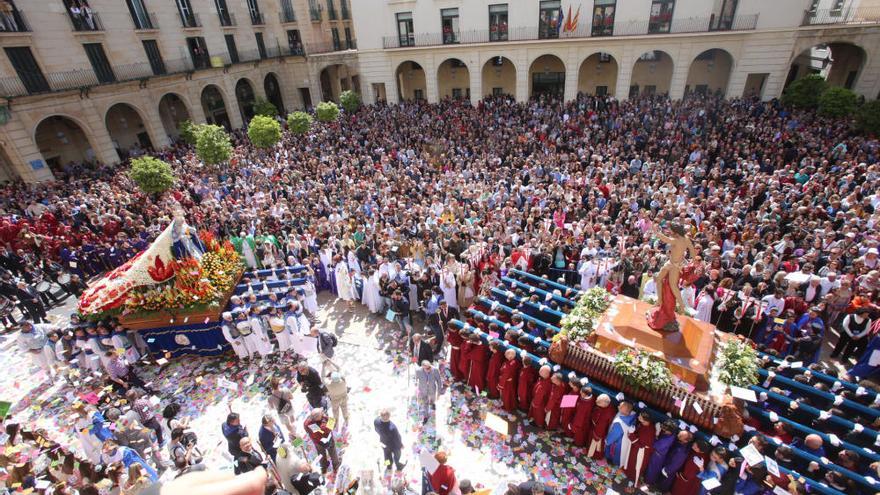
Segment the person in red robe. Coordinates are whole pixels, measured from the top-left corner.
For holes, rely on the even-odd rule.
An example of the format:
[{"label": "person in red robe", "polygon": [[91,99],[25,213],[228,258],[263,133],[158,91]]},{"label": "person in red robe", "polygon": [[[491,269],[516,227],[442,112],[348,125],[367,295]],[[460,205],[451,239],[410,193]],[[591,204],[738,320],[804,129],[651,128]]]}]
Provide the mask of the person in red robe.
[{"label": "person in red robe", "polygon": [[500,377],[500,372],[501,368],[504,363],[504,354],[501,350],[500,342],[496,341],[492,341],[489,347],[491,356],[489,360],[488,367],[486,374],[486,390],[489,398],[496,399],[499,397],[499,392],[498,385]]},{"label": "person in red robe", "polygon": [[497,388],[502,400],[504,410],[511,414],[515,411],[517,404],[516,396],[517,388],[517,377],[519,373],[521,364],[517,358],[515,349],[509,348],[504,352],[504,357],[505,361],[502,365],[499,374]]},{"label": "person in red robe", "polygon": [[470,352],[472,345],[469,338],[471,334],[469,331],[462,330],[460,333],[462,340],[458,362],[458,369],[461,376],[461,381],[467,382],[470,368],[470,361],[471,357]]},{"label": "person in red robe", "polygon": [[469,339],[471,345],[468,354],[470,364],[467,377],[468,386],[474,388],[478,394],[486,389],[486,374],[489,358],[487,348],[477,335],[472,334]]},{"label": "person in red robe", "polygon": [[655,424],[651,420],[650,416],[646,411],[642,411],[638,417],[635,431],[628,434],[631,444],[628,459],[623,463],[625,475],[631,480],[634,487],[639,486],[653,451],[653,445],[656,434]]},{"label": "person in red robe", "polygon": [[574,439],[574,444],[579,447],[586,447],[590,431],[592,413],[596,400],[592,393],[592,388],[586,385],[581,388],[574,415],[569,426],[572,432]]},{"label": "person in red robe", "polygon": [[545,409],[547,425],[547,430],[559,430],[561,423],[561,404],[562,398],[568,389],[561,373],[554,373],[551,378],[551,391]]},{"label": "person in red robe", "polygon": [[600,394],[596,400],[595,406],[592,411],[590,422],[590,442],[587,456],[591,457],[595,460],[603,460],[604,456],[605,440],[608,434],[608,431],[616,413],[615,409],[611,407],[611,398],[606,394]]},{"label": "person in red robe", "polygon": [[453,379],[457,381],[463,381],[463,375],[460,370],[461,353],[460,349],[463,342],[458,327],[451,323],[448,326],[447,339],[450,345],[449,364],[449,368],[452,374]]},{"label": "person in red robe", "polygon": [[691,445],[692,451],[681,470],[675,476],[671,492],[672,495],[693,495],[699,493],[701,484],[701,480],[698,476],[708,461],[708,454],[710,450],[708,443],[702,440],[697,440]]},{"label": "person in red robe", "polygon": [[517,384],[517,396],[519,409],[524,412],[528,412],[530,407],[533,387],[538,376],[538,371],[532,365],[532,360],[528,355],[522,357],[522,366],[519,372]]},{"label": "person in red robe", "polygon": [[[571,438],[575,438],[571,426],[572,420],[574,417],[577,405],[575,407],[565,408],[561,409],[561,415],[560,422],[565,436]],[[567,395],[579,395],[580,391],[580,382],[576,380],[576,376],[572,372],[569,376],[568,389]]]},{"label": "person in red robe", "polygon": [[541,428],[546,428],[546,407],[549,399],[552,386],[551,377],[552,370],[549,366],[545,365],[540,368],[539,373],[540,377],[533,387],[531,406],[529,411],[529,415],[535,425]]},{"label": "person in red robe", "polygon": [[443,452],[437,452],[434,456],[439,465],[433,474],[430,474],[429,479],[433,491],[440,495],[448,495],[454,491],[458,493],[458,480],[456,479],[455,470],[446,464],[447,460],[447,455]]}]

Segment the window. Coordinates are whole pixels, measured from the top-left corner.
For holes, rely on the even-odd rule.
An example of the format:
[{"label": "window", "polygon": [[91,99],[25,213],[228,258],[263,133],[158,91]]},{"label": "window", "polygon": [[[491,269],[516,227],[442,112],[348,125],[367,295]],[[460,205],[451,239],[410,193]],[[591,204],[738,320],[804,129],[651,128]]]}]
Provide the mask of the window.
[{"label": "window", "polygon": [[264,24],[263,17],[258,4],[258,0],[247,0],[247,4],[249,12],[250,17],[253,25],[260,25]]},{"label": "window", "polygon": [[845,2],[843,1],[845,0],[834,0],[832,4],[831,10],[833,14],[839,15]]},{"label": "window", "polygon": [[447,9],[441,9],[441,27],[444,44],[455,44],[459,42],[459,17],[458,8],[451,8]]},{"label": "window", "polygon": [[235,24],[227,6],[226,0],[214,0],[221,26],[232,26]]},{"label": "window", "polygon": [[328,14],[328,18],[331,20],[337,20],[337,13],[334,5],[333,0],[327,0]]},{"label": "window", "polygon": [[609,36],[613,35],[614,23],[614,19],[616,8],[616,0],[595,0],[594,7],[592,30],[592,36]]},{"label": "window", "polygon": [[97,78],[100,83],[108,83],[115,82],[115,76],[104,51],[101,43],[87,43],[83,45],[85,50]]},{"label": "window", "polygon": [[561,6],[561,0],[543,0],[540,2],[539,19],[539,39],[559,38],[560,22],[562,13]]},{"label": "window", "polygon": [[631,85],[629,90],[628,97],[630,99],[632,99],[638,97],[639,93],[639,86],[637,85]]},{"label": "window", "polygon": [[494,5],[489,5],[489,37],[490,41],[504,41],[508,40],[508,4],[496,4]]},{"label": "window", "polygon": [[455,99],[461,99],[462,97],[462,92],[461,88],[453,88],[452,91],[452,98]]},{"label": "window", "polygon": [[596,86],[595,95],[598,96],[603,96],[607,95],[608,91],[608,87],[604,85],[600,86]]},{"label": "window", "polygon": [[265,59],[268,58],[267,51],[265,46],[262,32],[255,33],[255,37],[259,53],[261,59]]},{"label": "window", "polygon": [[9,60],[26,90],[30,93],[35,93],[46,92],[50,90],[48,83],[33,55],[29,47],[5,47],[4,49]]},{"label": "window", "polygon": [[280,16],[282,22],[296,22],[295,12],[292,5],[291,0],[282,0],[281,5],[281,9]]},{"label": "window", "polygon": [[233,34],[225,34],[225,39],[227,50],[230,58],[230,62],[234,64],[239,62],[239,55],[237,50],[237,46]]},{"label": "window", "polygon": [[346,27],[344,28],[345,40],[345,48],[350,50],[355,48],[354,45],[351,34],[351,29],[350,27]]},{"label": "window", "polygon": [[710,23],[710,30],[728,30],[732,28],[738,3],[738,0],[721,0],[723,1],[719,16],[713,13],[713,17]]},{"label": "window", "polygon": [[411,12],[404,12],[402,13],[397,13],[396,15],[399,43],[400,47],[407,46],[414,46],[413,18]]},{"label": "window", "polygon": [[299,55],[303,55],[303,48],[300,34],[299,30],[288,30],[287,35],[289,48],[292,54]]},{"label": "window", "polygon": [[146,9],[144,4],[144,0],[126,0],[129,11],[136,29],[153,29],[157,26],[154,26]]},{"label": "window", "polygon": [[414,99],[418,101],[419,100],[424,100],[424,91],[421,89],[414,89]]},{"label": "window", "polygon": [[30,28],[22,14],[17,8],[14,1],[8,0],[4,2],[6,8],[0,20],[0,31],[13,32],[29,32]]},{"label": "window", "polygon": [[652,95],[656,94],[656,85],[646,85],[644,89],[644,94],[647,95]]},{"label": "window", "polygon": [[191,56],[195,69],[202,69],[210,67],[210,59],[209,54],[205,40],[203,37],[187,37],[187,46]]},{"label": "window", "polygon": [[648,33],[670,33],[671,25],[675,1],[673,0],[653,0],[650,13]]},{"label": "window", "polygon": [[335,28],[331,28],[331,32],[333,48],[334,51],[340,51],[341,49],[340,37],[338,28],[333,27]]},{"label": "window", "polygon": [[808,10],[809,13],[814,14],[817,12],[819,4],[821,0],[811,0],[811,2],[810,6]]},{"label": "window", "polygon": [[492,90],[492,95],[495,96],[500,96],[504,94],[503,89],[502,87],[493,87]]},{"label": "window", "polygon": [[166,72],[165,66],[156,40],[142,40],[146,55],[153,71],[154,75],[158,75],[165,74]]},{"label": "window", "polygon": [[350,19],[350,13],[347,0],[340,0],[341,12],[341,17],[344,21]]},{"label": "window", "polygon": [[183,27],[198,27],[199,23],[193,11],[190,0],[175,0]]},{"label": "window", "polygon": [[[86,4],[84,5],[75,0],[63,0],[64,5],[74,30],[79,32],[88,31],[103,31],[103,27],[97,14],[94,10]],[[5,21],[9,17],[5,14],[2,16]]]}]

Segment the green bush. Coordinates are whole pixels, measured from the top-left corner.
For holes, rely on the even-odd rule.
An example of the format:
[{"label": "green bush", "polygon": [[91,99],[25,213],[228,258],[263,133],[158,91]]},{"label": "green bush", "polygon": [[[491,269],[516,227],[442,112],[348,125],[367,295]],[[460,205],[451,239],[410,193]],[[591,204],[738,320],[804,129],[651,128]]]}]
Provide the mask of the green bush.
[{"label": "green bush", "polygon": [[197,137],[198,126],[189,120],[185,120],[180,123],[178,128],[180,137],[185,142],[190,145],[195,145]]},{"label": "green bush", "polygon": [[782,97],[782,102],[786,105],[801,109],[813,109],[817,108],[821,94],[827,89],[827,82],[819,74],[813,74],[793,82],[786,89]]},{"label": "green bush", "polygon": [[279,112],[275,105],[264,98],[258,97],[253,104],[253,108],[255,115],[260,115],[272,117],[276,116]]},{"label": "green bush", "polygon": [[305,112],[300,111],[296,111],[288,114],[287,120],[290,132],[297,134],[305,134],[309,129],[313,120],[312,116]]},{"label": "green bush", "polygon": [[829,117],[845,117],[851,115],[856,110],[858,98],[854,92],[848,89],[840,87],[832,87],[827,89],[819,96],[818,107],[819,114]]},{"label": "green bush", "polygon": [[196,152],[197,156],[205,163],[210,165],[224,162],[228,160],[232,152],[232,147],[229,136],[221,126],[206,124],[200,126],[197,133]]},{"label": "green bush", "polygon": [[142,191],[149,194],[158,194],[167,191],[175,183],[175,177],[172,168],[168,163],[150,156],[136,158],[131,161],[131,167],[129,172],[129,176]]},{"label": "green bush", "polygon": [[248,135],[253,145],[259,148],[268,148],[274,146],[281,138],[281,126],[272,116],[256,115],[251,121],[248,127]]},{"label": "green bush", "polygon": [[340,96],[340,103],[343,109],[347,112],[351,113],[357,110],[361,103],[360,95],[352,90],[347,90],[342,92]]},{"label": "green bush", "polygon": [[874,100],[867,102],[858,109],[856,113],[856,123],[858,128],[866,132],[875,134],[880,134],[880,100]]},{"label": "green bush", "polygon": [[316,110],[316,115],[318,120],[324,122],[332,122],[336,120],[338,116],[339,112],[339,108],[335,103],[331,102],[322,102],[317,105]]}]

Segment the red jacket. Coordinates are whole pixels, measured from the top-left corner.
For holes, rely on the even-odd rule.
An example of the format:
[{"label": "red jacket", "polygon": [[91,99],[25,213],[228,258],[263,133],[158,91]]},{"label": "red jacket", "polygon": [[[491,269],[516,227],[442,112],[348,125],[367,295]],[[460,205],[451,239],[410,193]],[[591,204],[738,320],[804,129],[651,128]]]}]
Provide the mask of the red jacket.
[{"label": "red jacket", "polygon": [[325,446],[334,441],[333,436],[332,429],[328,428],[327,423],[327,418],[325,417],[317,422],[309,418],[304,421],[304,427],[311,440],[316,446],[323,445]]}]

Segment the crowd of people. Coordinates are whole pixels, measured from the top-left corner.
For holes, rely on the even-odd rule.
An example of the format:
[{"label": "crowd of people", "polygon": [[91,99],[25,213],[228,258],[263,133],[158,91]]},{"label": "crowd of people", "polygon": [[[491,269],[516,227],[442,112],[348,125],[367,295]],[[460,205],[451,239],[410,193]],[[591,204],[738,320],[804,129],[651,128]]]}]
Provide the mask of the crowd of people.
[{"label": "crowd of people", "polygon": [[[448,324],[516,268],[584,289],[594,287],[649,300],[657,294],[652,277],[665,260],[655,229],[675,222],[685,227],[706,270],[694,283],[680,289],[693,316],[746,337],[767,354],[810,365],[830,345],[853,381],[876,372],[878,275],[878,140],[851,130],[849,122],[787,109],[778,102],[693,95],[679,102],[657,95],[625,100],[581,95],[567,103],[542,96],[521,104],[506,96],[489,97],[475,106],[458,100],[368,106],[300,136],[285,133],[279,145],[269,150],[252,147],[243,131],[232,132],[234,152],[227,166],[202,166],[191,148],[181,143],[152,154],[174,165],[178,183],[161,198],[142,194],[111,167],[72,166],[67,181],[0,189],[2,257],[4,294],[31,324],[22,324],[21,346],[43,367],[45,362],[105,373],[116,395],[149,394],[130,366],[144,350],[137,336],[113,325],[73,321],[71,328],[44,327],[39,304],[47,303],[27,286],[40,278],[33,270],[78,276],[69,293],[77,295],[83,280],[118,265],[148,244],[182,205],[189,224],[233,240],[250,269],[304,265],[315,292],[328,290],[351,305],[358,302],[397,325],[419,367],[417,374],[421,414],[430,414],[435,399],[449,384],[437,362],[448,363],[451,376],[500,399],[506,410],[524,409],[536,426],[562,431],[592,456],[625,467],[633,479],[681,495],[701,492],[693,477],[713,471],[723,484],[763,478],[754,467],[730,469],[736,456],[661,423],[661,435],[649,438],[654,422],[632,411],[632,403],[615,401],[526,361],[502,347],[467,353],[465,370],[456,365],[466,346],[487,347],[477,337],[450,332]],[[305,430],[321,456],[321,472],[332,473],[339,461],[324,440],[333,434],[326,411],[338,405],[322,398],[334,383],[324,370],[302,370],[301,386],[312,409]],[[163,432],[184,453],[151,465],[151,454],[98,435],[91,454],[118,456],[126,467],[188,470],[195,455],[185,447],[185,426]],[[278,444],[259,452],[231,413],[223,429],[238,471],[263,464]],[[260,425],[260,438],[279,435],[289,441],[297,429],[282,413],[289,391],[280,386],[274,413]],[[150,426],[150,410],[129,423],[154,431],[150,442],[162,443],[163,429]],[[241,342],[240,358],[269,354],[263,344]],[[664,467],[663,443],[685,461],[675,469]],[[575,408],[553,409],[561,393],[579,395]],[[637,447],[624,460],[614,442],[626,435]],[[432,489],[442,495],[461,489],[443,478]],[[223,319],[248,317],[245,303]],[[386,453],[389,468],[402,462],[393,451]],[[306,307],[306,297],[293,293],[289,301]],[[523,325],[534,337],[548,337],[541,329]],[[348,421],[341,407],[333,415],[334,422]],[[823,370],[844,377],[842,370],[823,363]],[[266,332],[280,350],[283,343]]]}]

